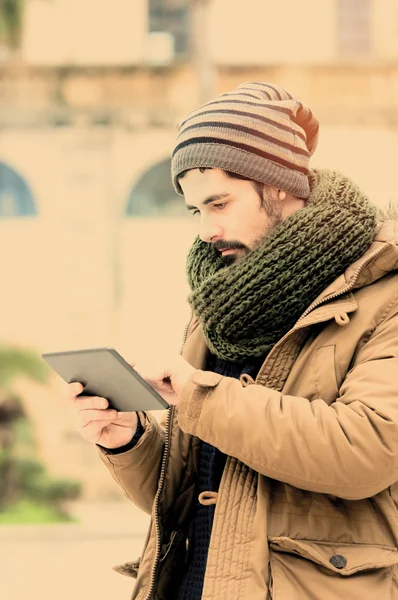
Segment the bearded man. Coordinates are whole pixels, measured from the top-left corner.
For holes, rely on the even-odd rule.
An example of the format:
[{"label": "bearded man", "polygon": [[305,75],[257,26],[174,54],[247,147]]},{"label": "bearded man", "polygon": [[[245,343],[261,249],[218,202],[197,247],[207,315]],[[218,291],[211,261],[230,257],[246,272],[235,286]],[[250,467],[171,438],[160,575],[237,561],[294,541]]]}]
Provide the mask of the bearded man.
[{"label": "bearded man", "polygon": [[309,169],[309,160],[317,145],[319,124],[312,110],[279,86],[250,81],[191,112],[182,120],[172,159],[172,178],[176,191],[184,196],[188,211],[198,220],[198,235],[189,253],[187,266],[192,312],[182,356],[156,358],[150,363],[137,360],[133,366],[172,405],[163,424],[144,412],[117,414],[100,398],[77,397],[83,386],[70,383],[70,397],[79,413],[81,435],[97,445],[102,460],[130,500],[153,517],[140,561],[125,564],[124,570],[137,578],[133,596],[136,600],[265,600],[357,600],[398,598],[398,486],[398,270],[397,223],[392,220],[381,223],[375,207],[353,181],[337,171]]}]

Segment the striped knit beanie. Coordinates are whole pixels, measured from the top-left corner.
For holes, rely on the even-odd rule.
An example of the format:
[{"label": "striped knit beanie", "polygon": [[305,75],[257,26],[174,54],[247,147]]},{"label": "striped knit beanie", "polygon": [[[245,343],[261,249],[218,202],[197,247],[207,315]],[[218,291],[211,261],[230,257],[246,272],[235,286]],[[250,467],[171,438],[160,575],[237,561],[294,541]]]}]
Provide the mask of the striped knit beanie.
[{"label": "striped knit beanie", "polygon": [[302,198],[308,198],[310,192],[308,178],[309,159],[315,150],[318,139],[319,123],[311,110],[281,87],[259,82],[250,82],[239,85],[236,90],[221,95],[191,112],[181,122],[175,148],[172,157],[172,180],[177,194],[183,194],[178,179],[183,171],[200,167],[219,168],[280,189]]}]

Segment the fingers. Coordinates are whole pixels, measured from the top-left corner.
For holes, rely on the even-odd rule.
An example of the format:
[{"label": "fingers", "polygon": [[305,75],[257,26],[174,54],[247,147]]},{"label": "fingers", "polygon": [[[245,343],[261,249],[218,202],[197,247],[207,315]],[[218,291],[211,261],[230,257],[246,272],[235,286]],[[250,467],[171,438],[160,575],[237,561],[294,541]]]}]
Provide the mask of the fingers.
[{"label": "fingers", "polygon": [[80,434],[83,438],[90,442],[99,443],[99,441],[103,435],[104,431],[109,424],[109,421],[105,420],[99,420],[97,421],[92,421],[85,426],[84,428],[80,429]]},{"label": "fingers", "polygon": [[171,373],[169,369],[165,367],[163,362],[145,362],[137,363],[134,368],[141,377],[153,386],[161,386],[164,380],[170,378]]},{"label": "fingers", "polygon": [[95,396],[78,396],[83,392],[84,388],[81,383],[70,383],[67,387],[67,391],[66,395],[68,400],[73,403],[75,409],[79,412],[82,410],[93,409],[105,409],[109,406],[109,402],[106,398]]},{"label": "fingers", "polygon": [[98,410],[101,409],[103,410],[108,408],[109,404],[108,400],[106,398],[94,396],[81,396],[74,399],[73,404],[75,409],[79,412],[83,410],[96,409]]},{"label": "fingers", "polygon": [[71,398],[75,397],[83,392],[84,388],[84,387],[81,383],[75,382],[73,382],[68,384],[67,389],[67,395]]},{"label": "fingers", "polygon": [[103,410],[94,410],[86,409],[78,412],[78,424],[80,429],[82,429],[92,422],[103,422],[107,425],[114,421],[118,420],[118,415],[117,411],[113,409]]},{"label": "fingers", "polygon": [[162,393],[173,393],[174,391],[170,381],[166,380],[150,380],[148,379],[147,381],[157,392]]},{"label": "fingers", "polygon": [[67,385],[67,398],[76,413],[77,428],[82,438],[90,442],[99,444],[100,440],[104,447],[111,448],[119,447],[125,445],[133,436],[137,426],[137,422],[138,418],[136,412],[128,413],[118,413],[118,411],[109,407],[109,402],[106,398],[95,396],[78,396],[84,391],[84,387],[79,383],[74,382]]}]

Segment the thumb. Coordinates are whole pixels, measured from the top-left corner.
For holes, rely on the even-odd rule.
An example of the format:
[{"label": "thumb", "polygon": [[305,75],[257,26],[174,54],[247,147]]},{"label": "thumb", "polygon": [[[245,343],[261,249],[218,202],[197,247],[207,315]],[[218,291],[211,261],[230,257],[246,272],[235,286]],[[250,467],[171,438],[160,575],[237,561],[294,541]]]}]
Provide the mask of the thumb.
[{"label": "thumb", "polygon": [[116,419],[114,421],[115,424],[118,425],[125,427],[131,427],[133,428],[137,426],[138,420],[138,416],[136,412],[118,412]]}]

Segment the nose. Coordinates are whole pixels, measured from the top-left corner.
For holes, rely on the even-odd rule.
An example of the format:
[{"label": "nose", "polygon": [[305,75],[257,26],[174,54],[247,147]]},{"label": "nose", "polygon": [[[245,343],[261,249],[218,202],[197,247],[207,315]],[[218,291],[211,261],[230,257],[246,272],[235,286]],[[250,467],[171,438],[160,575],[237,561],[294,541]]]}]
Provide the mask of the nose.
[{"label": "nose", "polygon": [[209,219],[202,217],[200,224],[200,229],[199,234],[202,241],[208,243],[213,243],[222,238],[223,234],[223,230],[222,227],[213,221],[213,222]]}]

